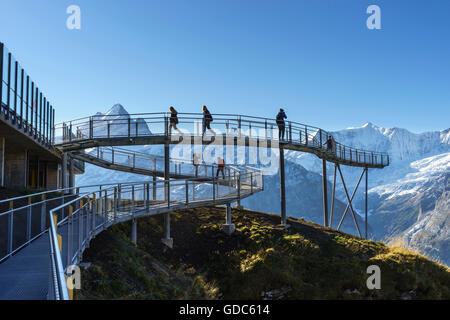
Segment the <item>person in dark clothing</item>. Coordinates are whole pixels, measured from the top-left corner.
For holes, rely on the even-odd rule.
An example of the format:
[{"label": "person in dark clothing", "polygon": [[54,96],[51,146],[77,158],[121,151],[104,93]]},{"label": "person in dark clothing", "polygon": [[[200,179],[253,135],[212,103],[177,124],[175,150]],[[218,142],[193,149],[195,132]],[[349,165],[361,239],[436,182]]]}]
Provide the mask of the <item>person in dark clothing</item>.
[{"label": "person in dark clothing", "polygon": [[209,129],[215,136],[215,132],[211,129],[210,124],[213,120],[213,118],[206,106],[204,106],[202,107],[203,117],[203,127],[202,134],[204,137],[206,130],[207,129]]},{"label": "person in dark clothing", "polygon": [[176,125],[177,125],[179,121],[177,115],[178,114],[176,110],[175,110],[173,106],[170,106],[169,110],[170,110],[169,128],[169,135],[171,135],[171,129],[173,128],[179,132],[179,133],[183,133],[178,129],[177,129]]},{"label": "person in dark clothing", "polygon": [[330,135],[329,135],[325,143],[324,142],[324,146],[325,144],[328,152],[333,152],[334,154],[334,148],[335,142],[332,136]]},{"label": "person in dark clothing", "polygon": [[283,109],[280,109],[280,110],[276,117],[276,122],[278,127],[279,133],[279,140],[284,140],[285,130],[285,123],[284,119],[288,118],[287,117]]}]

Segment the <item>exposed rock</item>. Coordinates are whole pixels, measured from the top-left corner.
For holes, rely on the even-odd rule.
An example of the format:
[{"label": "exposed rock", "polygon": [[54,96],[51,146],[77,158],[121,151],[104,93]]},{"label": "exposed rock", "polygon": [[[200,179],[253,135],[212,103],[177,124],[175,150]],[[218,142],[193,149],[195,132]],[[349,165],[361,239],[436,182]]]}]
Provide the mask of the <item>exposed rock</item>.
[{"label": "exposed rock", "polygon": [[280,300],[284,299],[286,294],[292,290],[293,289],[287,286],[285,286],[279,289],[275,289],[270,291],[260,293],[263,300]]}]

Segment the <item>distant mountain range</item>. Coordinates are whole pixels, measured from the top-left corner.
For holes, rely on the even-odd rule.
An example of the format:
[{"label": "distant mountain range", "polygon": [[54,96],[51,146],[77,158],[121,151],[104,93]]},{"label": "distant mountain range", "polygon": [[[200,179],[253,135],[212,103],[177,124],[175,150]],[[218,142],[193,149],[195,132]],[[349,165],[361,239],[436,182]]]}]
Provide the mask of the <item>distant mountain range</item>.
[{"label": "distant mountain range", "polygon": [[[402,238],[406,244],[427,255],[448,265],[450,264],[450,206],[448,200],[448,191],[450,191],[450,129],[414,134],[405,129],[397,128],[382,128],[366,122],[361,128],[350,128],[332,133],[336,140],[344,144],[357,148],[390,153],[391,165],[386,168],[369,170],[369,209],[370,215],[369,222],[372,228],[374,239],[385,241]],[[311,155],[291,152],[285,157],[303,166],[308,170],[318,173],[322,171],[320,160]],[[359,170],[346,167],[343,171],[349,185],[354,187],[360,174]],[[356,208],[363,208],[363,193],[359,192],[356,196],[355,203]],[[340,185],[337,194],[338,198],[344,200],[344,194]],[[331,166],[327,174],[332,174]],[[330,182],[333,177],[329,176]]]},{"label": "distant mountain range", "polygon": [[[391,165],[385,169],[369,169],[369,236],[377,240],[389,241],[400,238],[409,246],[426,255],[450,266],[450,129],[416,134],[400,128],[382,128],[366,122],[362,127],[346,129],[331,133],[335,139],[343,144],[362,149],[390,153]],[[289,151],[286,154],[286,167],[287,209],[288,215],[323,224],[322,211],[321,160],[311,154]],[[243,202],[245,206],[253,210],[279,213],[280,209],[279,192],[279,175],[265,176],[265,191],[248,198]],[[142,176],[107,170],[86,164],[86,174],[77,178],[77,186],[105,182],[143,180]],[[338,182],[333,227],[336,227],[347,203],[341,184]],[[350,193],[362,172],[358,168],[341,167]],[[362,220],[364,204],[362,185],[354,200],[355,210],[362,215],[358,219],[362,233],[364,224]],[[104,114],[100,113],[96,115],[100,118],[107,114],[119,114],[118,120],[126,118],[130,116],[123,106],[117,104]],[[348,212],[342,230],[356,235],[356,230],[351,216]],[[161,146],[138,146],[133,149],[152,154],[161,154]],[[328,181],[333,181],[333,166],[328,167]],[[138,122],[139,131],[149,130],[144,122]],[[331,182],[328,186],[331,196]]]}]

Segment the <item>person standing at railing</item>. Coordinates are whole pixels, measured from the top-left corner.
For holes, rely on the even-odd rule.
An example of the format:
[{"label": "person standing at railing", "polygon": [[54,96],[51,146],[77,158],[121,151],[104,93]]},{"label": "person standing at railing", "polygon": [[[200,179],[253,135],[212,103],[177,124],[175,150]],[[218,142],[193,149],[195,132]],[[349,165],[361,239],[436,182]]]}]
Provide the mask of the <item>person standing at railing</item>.
[{"label": "person standing at railing", "polygon": [[175,110],[173,106],[170,106],[169,110],[170,110],[169,128],[169,135],[171,135],[172,127],[180,133],[183,133],[178,129],[177,129],[176,125],[177,125],[179,121],[177,115],[178,114],[176,110]]},{"label": "person standing at railing", "polygon": [[330,134],[328,137],[328,138],[324,144],[325,146],[326,144],[327,150],[328,152],[335,153],[336,149],[336,143],[334,139]]},{"label": "person standing at railing", "polygon": [[284,140],[285,132],[285,123],[284,119],[287,119],[287,117],[283,109],[280,109],[280,110],[276,117],[276,122],[278,127],[279,133],[279,140]]},{"label": "person standing at railing", "polygon": [[225,178],[225,173],[224,171],[225,167],[225,163],[223,158],[219,157],[217,159],[217,164],[218,166],[216,174],[216,179],[218,176],[220,171],[222,174],[224,180]]},{"label": "person standing at railing", "polygon": [[215,135],[215,132],[211,129],[210,124],[213,120],[213,118],[211,114],[205,105],[202,107],[203,117],[203,125],[202,136],[206,135],[205,134],[207,128],[208,129]]}]

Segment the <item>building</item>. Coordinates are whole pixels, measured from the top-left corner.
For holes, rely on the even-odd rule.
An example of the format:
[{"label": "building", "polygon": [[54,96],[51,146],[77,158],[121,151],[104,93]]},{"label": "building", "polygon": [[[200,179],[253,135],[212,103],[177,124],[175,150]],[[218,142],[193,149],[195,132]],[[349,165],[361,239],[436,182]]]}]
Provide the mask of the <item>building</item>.
[{"label": "building", "polygon": [[56,189],[74,186],[74,174],[80,174],[84,172],[84,162],[65,158],[54,146],[55,136],[54,132],[55,110],[44,94],[40,90],[37,84],[30,77],[15,58],[8,50],[4,44],[0,42],[0,99],[1,103],[0,114],[0,187],[11,189]]}]

